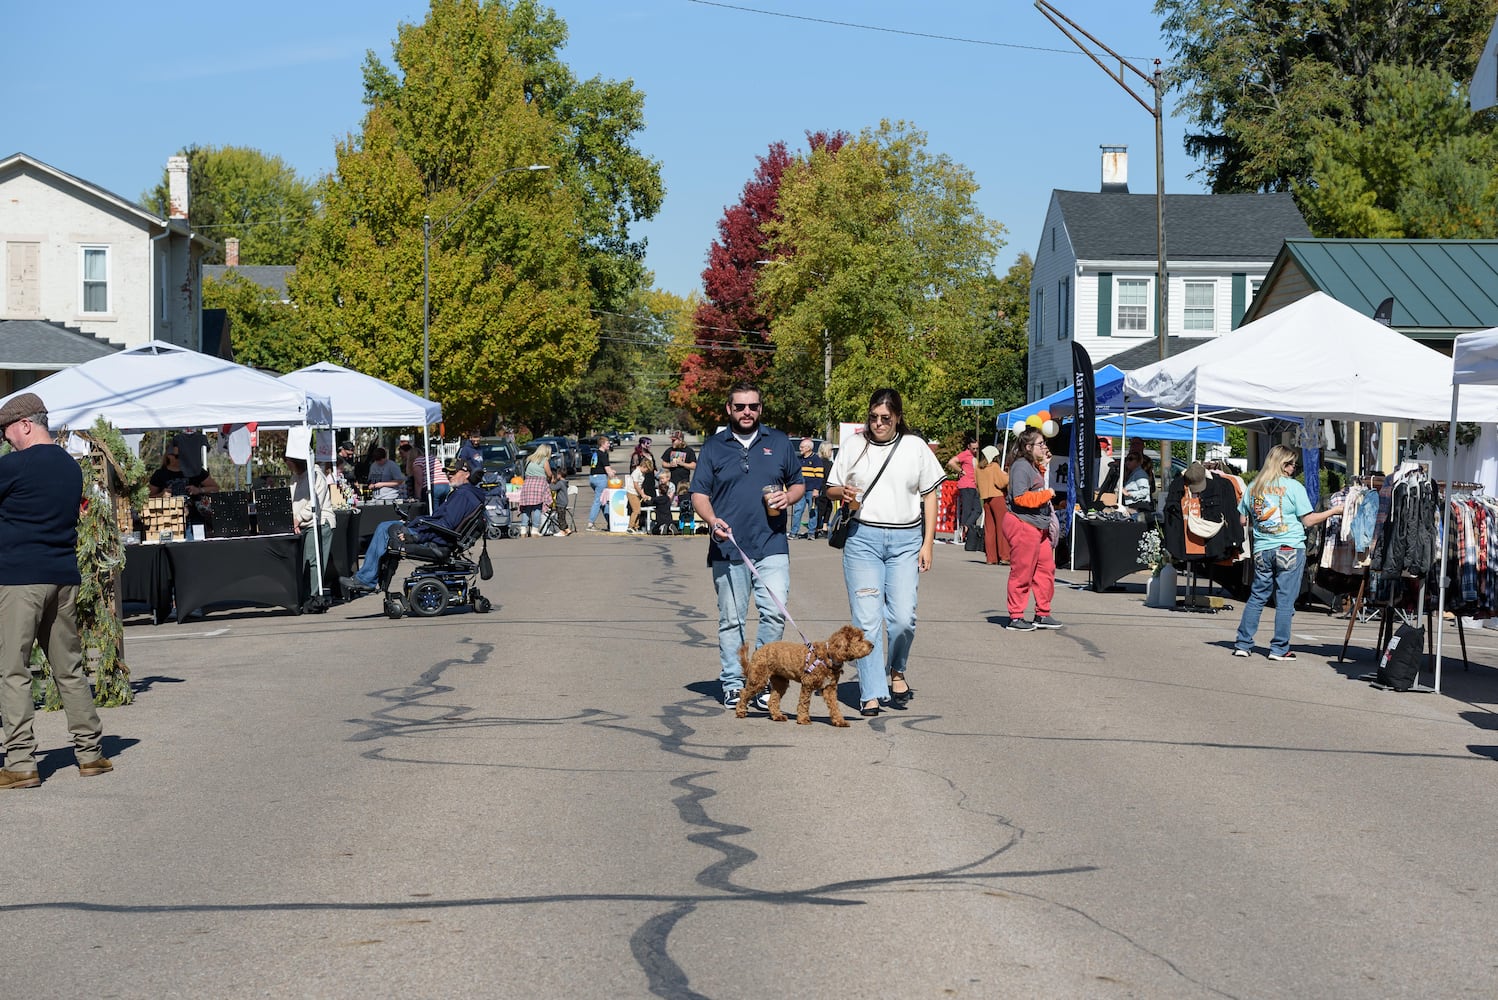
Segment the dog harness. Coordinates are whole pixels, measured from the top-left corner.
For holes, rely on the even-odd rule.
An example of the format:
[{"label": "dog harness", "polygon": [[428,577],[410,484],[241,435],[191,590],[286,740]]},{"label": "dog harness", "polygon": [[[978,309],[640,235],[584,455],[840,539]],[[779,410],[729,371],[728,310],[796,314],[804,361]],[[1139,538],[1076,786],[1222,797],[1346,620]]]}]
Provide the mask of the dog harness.
[{"label": "dog harness", "polygon": [[819,666],[830,666],[830,664],[820,658],[814,657],[814,645],[808,642],[807,645],[805,673],[812,673]]}]

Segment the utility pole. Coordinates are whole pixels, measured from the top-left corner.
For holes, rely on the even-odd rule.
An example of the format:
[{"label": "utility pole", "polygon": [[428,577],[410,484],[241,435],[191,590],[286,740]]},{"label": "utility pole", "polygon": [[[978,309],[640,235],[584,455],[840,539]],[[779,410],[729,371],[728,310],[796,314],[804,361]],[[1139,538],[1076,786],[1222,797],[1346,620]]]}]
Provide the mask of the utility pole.
[{"label": "utility pole", "polygon": [[[1168,314],[1168,295],[1164,209],[1163,106],[1164,83],[1159,59],[1154,60],[1153,74],[1140,69],[1064,15],[1046,0],[1035,0],[1035,7],[1087,56],[1153,116],[1155,124],[1156,170],[1157,271],[1156,300],[1156,327],[1159,360],[1164,360],[1167,355],[1166,338]],[[1151,100],[1146,100],[1131,84],[1124,71],[1131,73],[1151,89]],[[1117,61],[1118,67],[1115,71],[1098,56],[1097,49]],[[1081,35],[1090,46],[1076,36],[1073,31]]]}]

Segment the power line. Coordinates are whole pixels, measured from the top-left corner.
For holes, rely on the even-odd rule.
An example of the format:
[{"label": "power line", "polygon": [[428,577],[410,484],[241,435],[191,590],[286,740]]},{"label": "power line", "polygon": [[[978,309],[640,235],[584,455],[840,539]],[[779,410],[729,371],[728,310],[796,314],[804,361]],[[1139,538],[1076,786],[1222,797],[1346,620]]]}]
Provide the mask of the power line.
[{"label": "power line", "polygon": [[980,39],[931,33],[815,17],[761,9],[709,0],[687,0],[692,3],[726,9],[842,27],[960,43],[1069,55],[1079,55],[1076,50]]}]

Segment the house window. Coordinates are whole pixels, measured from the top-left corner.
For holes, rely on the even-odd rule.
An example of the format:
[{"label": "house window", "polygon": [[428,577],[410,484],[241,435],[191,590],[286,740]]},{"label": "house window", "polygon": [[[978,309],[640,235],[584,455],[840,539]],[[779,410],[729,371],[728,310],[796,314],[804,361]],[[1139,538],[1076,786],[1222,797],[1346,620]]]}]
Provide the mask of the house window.
[{"label": "house window", "polygon": [[1116,329],[1122,332],[1142,332],[1148,330],[1149,306],[1149,279],[1138,279],[1120,278],[1117,282],[1117,312]]},{"label": "house window", "polygon": [[1184,330],[1191,332],[1213,332],[1215,327],[1216,283],[1211,281],[1185,281],[1184,286]]},{"label": "house window", "polygon": [[1249,301],[1250,303],[1256,298],[1263,283],[1262,279],[1255,279],[1250,282],[1250,290]]},{"label": "house window", "polygon": [[1042,333],[1043,316],[1044,308],[1044,293],[1043,289],[1037,289],[1035,294],[1034,323],[1034,339],[1036,344],[1040,344]]},{"label": "house window", "polygon": [[92,247],[86,246],[81,248],[82,266],[81,312],[89,314],[101,314],[110,312],[109,289],[109,249],[105,247]]},{"label": "house window", "polygon": [[1058,316],[1058,340],[1066,340],[1069,336],[1071,315],[1070,317],[1071,304],[1069,290],[1070,278],[1063,278],[1058,281],[1058,294],[1057,298]]}]

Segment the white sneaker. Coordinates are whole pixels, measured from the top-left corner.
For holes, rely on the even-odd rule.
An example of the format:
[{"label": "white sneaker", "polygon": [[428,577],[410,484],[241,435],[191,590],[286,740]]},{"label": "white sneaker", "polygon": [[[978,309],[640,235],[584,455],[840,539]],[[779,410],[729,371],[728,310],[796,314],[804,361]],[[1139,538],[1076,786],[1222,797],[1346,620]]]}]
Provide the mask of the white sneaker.
[{"label": "white sneaker", "polygon": [[770,690],[767,688],[758,695],[753,701],[754,708],[764,711],[769,711]]},{"label": "white sneaker", "polygon": [[737,688],[730,688],[724,691],[723,698],[723,704],[725,708],[736,709],[740,699],[741,689]]}]

